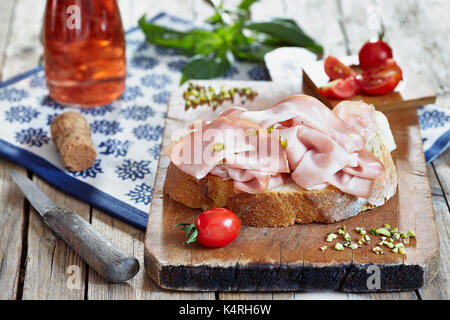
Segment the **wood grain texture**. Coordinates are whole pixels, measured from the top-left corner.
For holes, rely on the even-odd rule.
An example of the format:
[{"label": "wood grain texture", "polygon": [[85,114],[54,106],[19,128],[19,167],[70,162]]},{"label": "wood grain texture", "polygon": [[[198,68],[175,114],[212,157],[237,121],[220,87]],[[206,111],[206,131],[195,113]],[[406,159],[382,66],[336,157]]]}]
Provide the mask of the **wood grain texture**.
[{"label": "wood grain texture", "polygon": [[[0,159],[0,282],[1,286],[0,295],[0,300],[13,299],[17,298],[21,265],[21,256],[23,245],[23,231],[26,227],[25,220],[28,213],[24,211],[24,199],[17,187],[12,181],[8,170],[13,169],[18,170],[24,174],[26,171],[5,160]],[[11,24],[13,19],[14,5],[14,1],[2,1],[0,4],[0,81],[6,80],[2,71],[5,61],[5,53],[6,47],[11,43]]]},{"label": "wood grain texture", "polygon": [[10,41],[6,48],[4,58],[2,73],[3,78],[7,79],[36,67],[39,64],[43,50],[40,38],[45,1],[25,0],[6,0],[14,3],[14,15],[10,25]]},{"label": "wood grain texture", "polygon": [[[257,228],[244,226],[237,240],[225,248],[207,249],[195,244],[188,247],[182,245],[183,235],[173,225],[182,222],[192,222],[198,210],[188,208],[164,196],[162,191],[167,167],[170,161],[167,156],[161,156],[159,164],[148,223],[145,247],[145,265],[149,274],[157,283],[166,288],[190,290],[221,290],[228,291],[313,290],[369,291],[366,284],[367,277],[366,268],[370,263],[380,266],[383,291],[419,288],[436,275],[439,246],[417,119],[416,110],[405,110],[387,114],[398,148],[392,153],[397,169],[399,184],[397,194],[384,205],[339,223],[346,225],[352,238],[356,238],[355,228],[364,226],[368,229],[383,226],[386,222],[403,230],[414,230],[421,241],[412,240],[407,257],[389,252],[383,256],[376,256],[369,246],[353,251],[338,252],[328,245],[328,250],[322,252],[317,248],[324,244],[323,237],[329,232],[335,230],[338,223],[298,225],[282,228]],[[250,109],[263,109],[271,104],[261,102],[276,99],[279,92],[289,95],[285,87],[274,83],[250,82],[249,86],[258,92],[258,98],[245,104]],[[163,141],[163,148],[167,145],[173,132],[184,125],[201,111],[199,107],[195,110],[186,110],[183,117],[167,118]],[[180,113],[182,91],[175,91],[170,99],[168,115]],[[240,85],[233,81],[211,81],[212,86],[236,87]],[[209,119],[221,111],[219,107],[215,112],[205,109],[205,118]],[[417,194],[412,200],[410,194]]]},{"label": "wood grain texture", "polygon": [[4,62],[6,46],[10,43],[11,39],[10,29],[14,11],[14,1],[10,0],[5,1],[1,1],[0,4],[0,80],[5,79],[2,72]]},{"label": "wood grain texture", "polygon": [[17,170],[22,173],[27,173],[22,169],[2,159],[0,162],[0,283],[1,287],[0,294],[0,300],[13,299],[17,298],[17,292],[19,281],[21,257],[23,246],[22,236],[24,232],[26,216],[23,206],[24,204],[24,197],[9,175],[9,169]]},{"label": "wood grain texture", "polygon": [[[450,285],[449,281],[450,275],[450,271],[449,267],[450,261],[450,214],[448,204],[444,196],[433,196],[433,203],[436,216],[436,222],[439,234],[440,246],[440,268],[436,277],[426,286],[419,289],[419,292],[421,299],[428,300],[450,300]],[[430,176],[435,174],[434,170],[429,170]]]}]

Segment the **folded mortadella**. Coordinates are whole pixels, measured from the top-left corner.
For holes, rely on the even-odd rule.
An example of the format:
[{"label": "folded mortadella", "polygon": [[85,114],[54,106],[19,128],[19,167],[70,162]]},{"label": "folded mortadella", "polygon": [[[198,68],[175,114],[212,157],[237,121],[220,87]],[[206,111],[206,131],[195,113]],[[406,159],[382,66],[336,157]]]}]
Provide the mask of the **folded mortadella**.
[{"label": "folded mortadella", "polygon": [[165,152],[179,169],[199,179],[209,174],[233,180],[236,192],[259,193],[283,184],[288,174],[298,186],[308,190],[318,189],[332,185],[344,192],[363,198],[369,198],[376,178],[384,174],[384,167],[378,159],[365,149],[366,141],[378,131],[373,107],[361,102],[344,101],[331,110],[316,99],[305,95],[297,95],[288,98],[265,110],[252,111],[239,107],[230,108],[221,113],[217,119],[211,122],[199,121],[190,133],[167,148]]}]

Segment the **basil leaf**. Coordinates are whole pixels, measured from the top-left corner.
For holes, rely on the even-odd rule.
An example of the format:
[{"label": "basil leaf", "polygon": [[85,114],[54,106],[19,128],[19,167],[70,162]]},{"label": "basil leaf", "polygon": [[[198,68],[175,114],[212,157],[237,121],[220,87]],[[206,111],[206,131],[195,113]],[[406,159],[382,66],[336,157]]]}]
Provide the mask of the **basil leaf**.
[{"label": "basil leaf", "polygon": [[211,16],[206,19],[205,22],[210,24],[213,25],[221,23],[223,23],[223,21],[222,16],[218,13],[216,12]]},{"label": "basil leaf", "polygon": [[230,66],[230,64],[228,60],[225,56],[221,57],[206,56],[196,55],[190,59],[183,69],[183,73],[181,79],[180,84],[182,84],[188,80],[193,79],[210,79],[215,78],[221,76],[226,73]]},{"label": "basil leaf", "polygon": [[232,51],[235,56],[240,59],[245,60],[257,62],[264,62],[264,55],[269,52],[275,49],[277,47],[260,44],[249,44],[251,45],[241,46],[236,46],[232,48]]},{"label": "basil leaf", "polygon": [[191,32],[190,34],[193,38],[194,42],[194,50],[195,54],[208,55],[216,50],[222,45],[223,41],[222,37],[217,32],[213,32],[200,29]]},{"label": "basil leaf", "polygon": [[297,46],[304,47],[321,55],[323,53],[323,49],[321,45],[317,43],[311,38],[304,33],[302,29],[298,26],[296,22],[290,19],[277,18],[267,22],[249,22],[245,24],[245,28],[255,31],[267,34],[271,36],[280,40],[280,44],[287,44]]},{"label": "basil leaf", "polygon": [[239,9],[244,10],[248,12],[249,12],[250,8],[252,4],[259,1],[260,0],[242,0],[240,4],[238,6]]},{"label": "basil leaf", "polygon": [[193,35],[189,32],[176,31],[171,29],[148,22],[146,22],[145,15],[139,19],[138,23],[140,27],[146,36],[147,40],[158,45],[180,49],[184,50],[188,52],[192,51],[194,47],[195,41]]}]

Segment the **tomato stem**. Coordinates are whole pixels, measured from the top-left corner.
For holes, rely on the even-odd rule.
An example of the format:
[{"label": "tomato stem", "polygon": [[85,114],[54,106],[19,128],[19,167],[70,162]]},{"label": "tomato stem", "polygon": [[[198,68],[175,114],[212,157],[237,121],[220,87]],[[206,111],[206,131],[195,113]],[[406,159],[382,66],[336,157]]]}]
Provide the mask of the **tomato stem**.
[{"label": "tomato stem", "polygon": [[383,41],[383,39],[385,35],[385,29],[383,24],[382,23],[381,28],[378,34],[378,39],[381,41]]},{"label": "tomato stem", "polygon": [[184,223],[178,223],[180,224],[176,224],[175,227],[179,226],[183,227],[180,229],[186,232],[184,244],[187,244],[195,242],[197,240],[198,232],[198,231],[195,225],[194,224]]}]

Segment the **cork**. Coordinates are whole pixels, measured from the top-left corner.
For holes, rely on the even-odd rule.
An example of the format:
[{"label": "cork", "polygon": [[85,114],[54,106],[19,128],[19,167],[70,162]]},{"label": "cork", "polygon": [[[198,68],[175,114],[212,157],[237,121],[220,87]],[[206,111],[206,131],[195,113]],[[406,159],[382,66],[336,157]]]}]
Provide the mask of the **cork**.
[{"label": "cork", "polygon": [[86,170],[94,164],[97,156],[94,145],[91,139],[91,132],[89,124],[81,114],[77,112],[65,112],[55,117],[51,124],[51,136],[54,143],[58,150],[62,160],[67,169],[74,172]]}]

